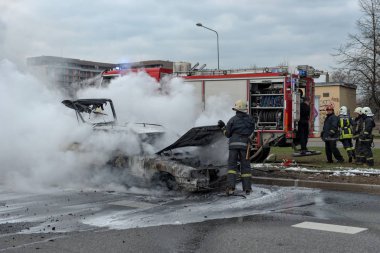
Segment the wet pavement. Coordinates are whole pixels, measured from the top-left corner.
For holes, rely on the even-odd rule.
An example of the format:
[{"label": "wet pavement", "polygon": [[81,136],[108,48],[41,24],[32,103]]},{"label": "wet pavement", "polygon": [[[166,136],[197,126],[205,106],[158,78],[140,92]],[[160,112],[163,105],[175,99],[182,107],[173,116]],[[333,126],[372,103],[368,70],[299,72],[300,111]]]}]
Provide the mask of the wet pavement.
[{"label": "wet pavement", "polygon": [[[314,196],[320,191],[305,188],[295,190],[290,188],[270,187],[256,187],[250,196],[239,196],[225,197],[223,193],[214,192],[193,194],[170,191],[139,190],[135,192],[80,191],[68,190],[57,190],[53,192],[41,194],[27,194],[7,192],[0,193],[0,224],[10,224],[4,227],[12,227],[11,232],[31,233],[66,232],[88,230],[100,228],[123,229],[173,224],[184,224],[198,222],[213,219],[218,219],[243,216],[270,212],[276,209],[290,208],[295,206],[306,205],[313,202]],[[291,203],[283,196],[289,194],[293,195],[293,199]]]},{"label": "wet pavement", "polygon": [[[0,252],[217,252],[233,252],[239,248],[241,252],[360,252],[375,252],[379,245],[380,227],[378,211],[380,207],[380,196],[351,193],[324,191],[316,189],[254,185],[254,192],[245,198],[241,196],[226,197],[218,192],[190,194],[153,189],[152,190],[135,188],[129,189],[123,192],[94,190],[52,189],[44,193],[18,193],[2,190],[0,194]],[[356,235],[344,236],[338,233],[324,232],[291,227],[302,221],[313,221],[351,226],[366,227],[365,231]]]}]

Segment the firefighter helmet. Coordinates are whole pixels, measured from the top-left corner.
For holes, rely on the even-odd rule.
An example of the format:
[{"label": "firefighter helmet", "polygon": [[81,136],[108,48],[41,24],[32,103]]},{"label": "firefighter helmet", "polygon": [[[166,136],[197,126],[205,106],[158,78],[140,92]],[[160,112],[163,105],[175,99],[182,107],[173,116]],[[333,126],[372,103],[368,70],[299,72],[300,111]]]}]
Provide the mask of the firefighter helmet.
[{"label": "firefighter helmet", "polygon": [[360,116],[362,113],[362,107],[358,107],[356,108],[355,108],[354,112],[359,114]]},{"label": "firefighter helmet", "polygon": [[367,116],[373,116],[374,115],[369,107],[363,107],[362,109],[362,113],[366,115]]},{"label": "firefighter helmet", "polygon": [[233,110],[242,112],[246,113],[247,111],[247,105],[246,101],[241,100],[237,100],[235,103],[234,107],[232,108]]},{"label": "firefighter helmet", "polygon": [[340,107],[339,113],[341,114],[339,115],[347,115],[347,107],[345,106],[341,106],[343,107]]}]

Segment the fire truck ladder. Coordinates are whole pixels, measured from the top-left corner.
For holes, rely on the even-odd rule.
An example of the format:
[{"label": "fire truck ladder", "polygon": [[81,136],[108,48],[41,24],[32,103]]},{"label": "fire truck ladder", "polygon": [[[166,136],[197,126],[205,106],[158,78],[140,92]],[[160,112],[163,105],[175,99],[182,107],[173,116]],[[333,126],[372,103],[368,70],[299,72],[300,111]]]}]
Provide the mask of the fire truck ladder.
[{"label": "fire truck ladder", "polygon": [[188,71],[184,72],[175,72],[174,74],[178,76],[202,76],[204,75],[211,76],[234,74],[246,74],[267,73],[276,73],[285,74],[289,73],[288,66],[268,67],[255,68],[235,69],[224,70],[210,69],[202,69],[206,66],[202,66],[201,68],[197,69],[195,68],[197,65]]}]

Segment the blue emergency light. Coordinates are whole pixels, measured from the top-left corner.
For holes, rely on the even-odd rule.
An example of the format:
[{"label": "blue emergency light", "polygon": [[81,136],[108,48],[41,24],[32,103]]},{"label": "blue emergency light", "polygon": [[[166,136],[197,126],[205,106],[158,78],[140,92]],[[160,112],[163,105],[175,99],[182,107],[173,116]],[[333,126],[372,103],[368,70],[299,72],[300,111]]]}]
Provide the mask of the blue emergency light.
[{"label": "blue emergency light", "polygon": [[307,71],[305,70],[299,70],[299,76],[302,77],[307,77]]}]

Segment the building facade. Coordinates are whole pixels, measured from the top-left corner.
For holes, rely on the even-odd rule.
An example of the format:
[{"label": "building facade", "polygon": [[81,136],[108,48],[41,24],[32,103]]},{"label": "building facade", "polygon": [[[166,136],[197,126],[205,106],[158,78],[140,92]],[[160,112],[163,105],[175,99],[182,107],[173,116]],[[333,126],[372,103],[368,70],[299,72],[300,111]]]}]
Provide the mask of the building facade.
[{"label": "building facade", "polygon": [[346,83],[330,82],[325,82],[323,83],[316,83],[315,89],[315,93],[316,99],[320,103],[317,105],[316,103],[316,108],[319,112],[319,122],[322,127],[326,114],[326,107],[330,105],[334,106],[335,115],[339,115],[339,110],[341,106],[347,106],[348,110],[353,117],[353,112],[357,105],[356,100],[356,85]]},{"label": "building facade", "polygon": [[96,62],[76,59],[50,56],[39,56],[37,57],[33,57],[27,58],[27,65],[30,72],[42,78],[64,91],[72,95],[75,88],[84,85],[91,85],[96,84],[96,79],[100,79],[100,75],[103,71],[116,68],[116,67],[125,68],[161,67],[171,69],[173,69],[173,62],[169,61],[155,60],[130,63],[117,63],[119,64]]},{"label": "building facade", "polygon": [[90,79],[95,78],[101,74],[104,70],[111,69],[117,66],[117,64],[105,63],[81,60],[77,59],[59,57],[51,56],[41,56],[37,57],[33,57],[27,58],[27,65],[30,72],[42,78],[56,86],[60,89],[70,91],[74,83],[80,83],[86,80]]}]

